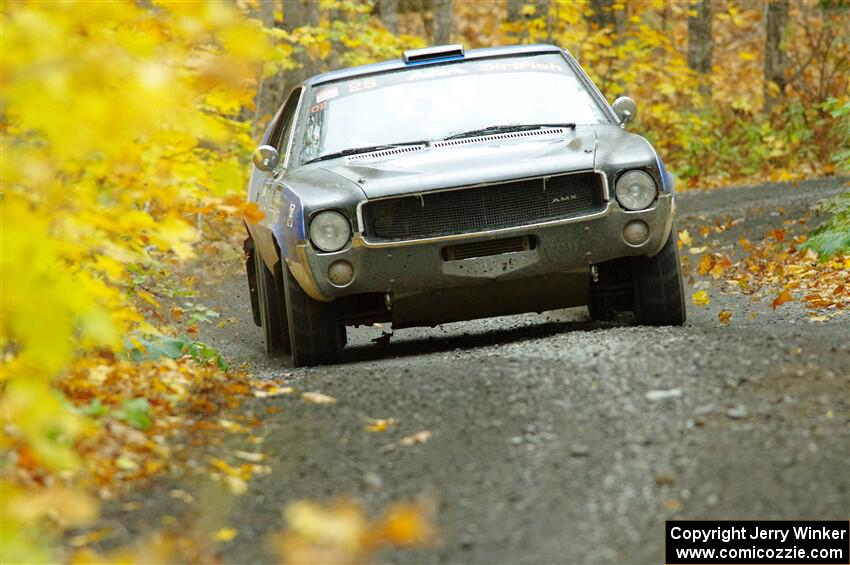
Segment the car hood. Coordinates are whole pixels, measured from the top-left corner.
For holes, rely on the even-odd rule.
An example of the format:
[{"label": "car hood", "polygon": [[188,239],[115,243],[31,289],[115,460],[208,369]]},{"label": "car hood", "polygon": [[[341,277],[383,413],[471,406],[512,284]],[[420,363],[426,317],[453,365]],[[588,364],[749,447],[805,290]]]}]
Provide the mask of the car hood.
[{"label": "car hood", "polygon": [[473,141],[447,147],[429,148],[388,158],[362,159],[353,162],[349,159],[340,159],[322,166],[326,170],[341,176],[357,184],[369,199],[401,194],[426,192],[431,190],[475,184],[483,184],[517,178],[541,176],[575,170],[593,170],[598,135],[593,128],[580,127],[575,131],[563,135],[508,141],[500,140],[491,142]]}]

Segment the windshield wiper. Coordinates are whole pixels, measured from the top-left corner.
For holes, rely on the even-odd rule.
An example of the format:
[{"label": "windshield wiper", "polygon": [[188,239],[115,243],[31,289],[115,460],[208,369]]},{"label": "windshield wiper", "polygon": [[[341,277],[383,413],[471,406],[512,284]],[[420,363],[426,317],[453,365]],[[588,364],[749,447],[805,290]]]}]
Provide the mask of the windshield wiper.
[{"label": "windshield wiper", "polygon": [[319,156],[304,162],[305,165],[311,163],[346,156],[390,149],[407,146],[422,145],[426,145],[430,142],[427,140],[422,141],[414,141],[368,146],[355,148],[351,148]]},{"label": "windshield wiper", "polygon": [[496,125],[472,130],[451,135],[444,139],[449,140],[495,134],[534,130],[546,128],[563,128],[576,129],[576,123],[550,123],[548,124],[534,124],[512,125]]}]

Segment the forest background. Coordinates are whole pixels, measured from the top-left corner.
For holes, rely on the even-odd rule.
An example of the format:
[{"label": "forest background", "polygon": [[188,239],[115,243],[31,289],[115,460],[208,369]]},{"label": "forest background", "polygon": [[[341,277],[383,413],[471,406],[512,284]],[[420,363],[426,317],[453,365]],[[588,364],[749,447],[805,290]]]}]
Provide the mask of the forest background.
[{"label": "forest background", "polygon": [[[198,2],[4,2],[2,6],[2,258],[2,485],[2,562],[68,559],[68,531],[95,518],[99,499],[108,499],[150,477],[171,471],[180,429],[208,419],[224,404],[245,395],[272,394],[266,385],[230,368],[214,349],[193,339],[193,326],[215,322],[215,313],[192,301],[194,279],[182,268],[197,255],[213,256],[238,238],[242,219],[255,222],[261,213],[244,199],[251,153],[268,120],[294,84],[317,72],[398,57],[403,49],[455,42],[470,48],[519,43],[553,43],[570,50],[609,99],[628,94],[639,103],[638,120],[628,127],[653,142],[682,190],[846,174],[850,169],[850,5],[846,0],[585,1],[335,0],[234,1]],[[811,257],[841,265],[850,249],[850,192],[821,205],[827,221],[798,245]],[[257,468],[225,466],[212,470],[236,492]]]}]

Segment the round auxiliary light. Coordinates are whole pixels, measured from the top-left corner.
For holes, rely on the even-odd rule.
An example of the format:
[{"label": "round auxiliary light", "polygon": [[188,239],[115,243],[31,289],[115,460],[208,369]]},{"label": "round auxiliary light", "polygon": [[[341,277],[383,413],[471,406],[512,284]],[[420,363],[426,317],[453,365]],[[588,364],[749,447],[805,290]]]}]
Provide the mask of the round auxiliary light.
[{"label": "round auxiliary light", "polygon": [[324,211],[314,216],[310,224],[310,238],[313,244],[322,251],[329,252],[337,251],[345,246],[349,241],[351,234],[351,229],[348,221],[341,213],[334,211]]},{"label": "round auxiliary light", "polygon": [[655,182],[649,174],[640,170],[631,170],[621,175],[617,181],[616,186],[616,195],[617,199],[622,206],[628,210],[641,210],[650,206],[655,200],[657,189]]},{"label": "round auxiliary light", "polygon": [[331,264],[328,269],[328,278],[332,285],[343,287],[351,283],[354,277],[354,270],[352,265],[348,261],[342,260],[338,260]]},{"label": "round auxiliary light", "polygon": [[643,220],[632,220],[625,225],[623,232],[623,238],[628,244],[636,246],[645,243],[649,237],[649,227]]}]

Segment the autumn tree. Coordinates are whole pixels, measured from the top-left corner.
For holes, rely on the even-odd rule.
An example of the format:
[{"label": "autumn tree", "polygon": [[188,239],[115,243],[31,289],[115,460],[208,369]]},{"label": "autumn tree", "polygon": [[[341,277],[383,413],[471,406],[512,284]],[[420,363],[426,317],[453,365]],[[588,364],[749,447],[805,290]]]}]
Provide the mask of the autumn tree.
[{"label": "autumn tree", "polygon": [[398,34],[399,30],[399,0],[381,0],[377,5],[381,20],[385,27],[393,34]]},{"label": "autumn tree", "polygon": [[688,67],[701,75],[700,90],[703,94],[710,94],[711,88],[704,78],[711,72],[713,49],[713,40],[711,32],[712,18],[712,0],[699,0],[690,4],[688,20]]},{"label": "autumn tree", "polygon": [[614,0],[591,0],[590,4],[592,12],[590,19],[591,23],[601,29],[610,29],[612,30],[616,28],[616,21],[614,11]]},{"label": "autumn tree", "polygon": [[[271,76],[263,78],[260,82],[255,102],[255,110],[252,122],[252,133],[254,138],[258,138],[262,133],[266,118],[274,113],[280,98],[280,84],[283,80],[280,72]],[[261,21],[264,27],[271,28],[275,27],[274,12],[275,4],[274,0],[259,0],[254,16]]]},{"label": "autumn tree", "polygon": [[432,43],[436,45],[446,44],[450,42],[453,22],[453,0],[432,0],[432,13],[433,17],[432,28]]},{"label": "autumn tree", "polygon": [[772,0],[767,3],[766,14],[766,24],[764,58],[764,89],[765,109],[769,112],[782,95],[787,81],[785,74],[788,62],[784,44],[788,22],[789,0]]}]

